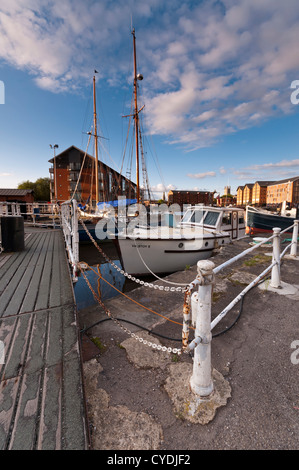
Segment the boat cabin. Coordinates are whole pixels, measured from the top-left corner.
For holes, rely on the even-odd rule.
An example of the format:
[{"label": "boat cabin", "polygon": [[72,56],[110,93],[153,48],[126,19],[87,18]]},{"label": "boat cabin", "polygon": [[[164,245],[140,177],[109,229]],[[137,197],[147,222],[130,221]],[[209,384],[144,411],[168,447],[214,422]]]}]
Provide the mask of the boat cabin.
[{"label": "boat cabin", "polygon": [[245,236],[245,211],[242,209],[234,207],[227,207],[221,208],[210,206],[204,206],[199,205],[188,208],[180,223],[181,227],[194,226],[203,227],[207,230],[213,232],[228,232],[231,239],[238,239]]}]

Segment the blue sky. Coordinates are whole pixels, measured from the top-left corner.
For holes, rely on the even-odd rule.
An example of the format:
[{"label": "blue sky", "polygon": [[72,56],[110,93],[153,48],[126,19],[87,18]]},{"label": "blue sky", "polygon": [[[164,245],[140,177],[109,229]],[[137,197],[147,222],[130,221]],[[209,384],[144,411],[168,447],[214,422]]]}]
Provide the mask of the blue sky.
[{"label": "blue sky", "polygon": [[[146,105],[142,110],[146,157],[150,183],[154,189],[205,189],[223,192],[224,186],[230,185],[234,193],[239,185],[260,180],[275,180],[299,175],[299,106],[295,87],[291,88],[291,83],[299,79],[299,4],[297,0],[248,0],[198,1],[157,0],[134,1],[108,0],[2,0],[0,6],[0,81],[4,86],[4,103],[0,105],[0,187],[15,187],[24,180],[48,176],[49,159],[54,155],[48,144],[59,144],[59,152],[73,145],[86,149],[88,132],[92,123],[92,72],[97,69],[97,106],[100,132],[106,139],[101,139],[101,159],[119,171],[122,164],[128,119],[121,116],[130,112],[132,88],[132,24],[136,31],[138,70],[145,77],[139,84],[140,106]],[[129,164],[128,156],[122,165],[125,170]],[[136,172],[132,166],[132,180]]]}]

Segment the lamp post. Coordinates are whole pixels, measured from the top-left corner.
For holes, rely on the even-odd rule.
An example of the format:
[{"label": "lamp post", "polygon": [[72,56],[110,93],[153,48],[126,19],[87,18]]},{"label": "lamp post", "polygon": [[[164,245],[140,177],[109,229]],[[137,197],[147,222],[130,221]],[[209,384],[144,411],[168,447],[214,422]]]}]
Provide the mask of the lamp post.
[{"label": "lamp post", "polygon": [[56,160],[55,149],[59,147],[57,144],[53,145],[53,147],[50,143],[50,148],[53,149],[54,155],[54,160],[53,158],[54,166],[54,199],[57,204],[57,186],[56,169]]}]

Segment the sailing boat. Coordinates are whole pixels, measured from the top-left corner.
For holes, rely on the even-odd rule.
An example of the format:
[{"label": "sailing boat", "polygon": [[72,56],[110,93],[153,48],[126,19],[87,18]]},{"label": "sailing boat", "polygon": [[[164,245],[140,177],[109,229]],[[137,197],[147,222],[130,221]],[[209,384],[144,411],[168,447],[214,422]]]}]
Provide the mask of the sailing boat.
[{"label": "sailing boat", "polygon": [[[89,141],[91,136],[95,137],[94,138],[95,150],[95,202],[89,197],[84,206],[79,203],[79,213],[82,218],[90,218],[95,220],[101,218],[102,214],[97,213],[97,208],[99,201],[99,187],[98,168],[99,164],[98,153],[98,144],[97,123],[96,100],[96,80],[94,74],[93,79],[93,114],[94,134],[90,130],[87,134],[89,135]],[[91,210],[89,210],[89,205],[91,205]],[[82,168],[84,164],[84,160],[83,159]],[[95,69],[95,73],[99,73],[96,71]]]},{"label": "sailing boat", "polygon": [[[93,195],[93,183],[91,177],[91,194],[83,206],[80,202],[78,205],[78,213],[79,219],[83,220],[87,227],[88,231],[93,238],[95,235],[95,229],[97,222],[103,218],[105,214],[97,212],[97,206],[99,202],[98,169],[99,162],[98,155],[98,144],[97,123],[96,100],[96,79],[94,74],[93,79],[93,134],[90,130],[88,133],[89,137],[88,145],[92,136],[94,137],[95,151],[95,200],[92,199]],[[90,239],[85,229],[80,224],[79,229],[79,239],[81,242],[85,241],[90,242]],[[86,153],[85,154],[82,164],[78,180],[78,182],[84,165]],[[98,73],[96,70],[93,72]]]},{"label": "sailing boat", "polygon": [[[112,219],[115,229],[115,236],[117,233],[117,223],[116,218],[118,215],[118,205],[121,204],[122,206],[136,203],[138,199],[134,199],[123,197],[117,200],[109,200],[108,195],[110,192],[110,199],[112,195],[111,187],[107,189],[107,182],[104,177],[104,172],[108,173],[108,179],[113,174],[117,181],[118,196],[122,195],[122,187],[133,183],[111,168],[99,161],[98,154],[98,138],[105,138],[99,135],[98,136],[97,121],[96,98],[96,80],[94,74],[93,79],[93,132],[88,132],[89,138],[89,143],[92,136],[94,137],[95,151],[94,167],[95,171],[95,183],[94,185],[91,177],[91,193],[84,205],[79,203],[78,206],[79,214],[79,218],[89,225],[86,227],[94,238],[96,235],[96,224],[106,218],[105,223]],[[79,235],[80,241],[90,241],[90,238],[83,227],[79,229]],[[101,163],[101,181],[103,201],[99,201],[99,163]],[[78,180],[80,179],[85,160],[86,152],[82,164]],[[107,239],[105,232],[102,240]],[[138,189],[136,194],[140,194]],[[139,188],[139,180],[137,186]],[[77,190],[75,189],[73,196]],[[101,233],[103,234],[103,229]],[[105,193],[106,186],[106,195]]]},{"label": "sailing boat", "polygon": [[[206,259],[212,255],[214,249],[223,245],[233,239],[241,238],[245,233],[245,224],[244,209],[235,209],[207,207],[198,205],[197,207],[191,207],[185,214],[178,227],[145,225],[134,227],[131,231],[125,230],[119,233],[115,242],[123,268],[128,274],[141,276],[149,274],[153,275],[172,272],[184,269],[188,265],[192,265],[201,259]],[[136,62],[136,45],[135,30],[133,30],[134,64],[134,87],[135,109],[134,113],[136,150],[136,170],[137,184],[139,185],[139,114],[137,98],[137,81],[143,78],[137,73]],[[140,192],[137,192],[138,203],[140,201]]]}]

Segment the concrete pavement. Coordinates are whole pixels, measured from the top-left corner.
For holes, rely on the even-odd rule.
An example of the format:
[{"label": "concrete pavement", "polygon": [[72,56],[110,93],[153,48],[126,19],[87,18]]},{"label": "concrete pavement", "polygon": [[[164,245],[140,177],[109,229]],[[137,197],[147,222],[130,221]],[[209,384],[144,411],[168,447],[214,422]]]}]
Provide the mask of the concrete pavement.
[{"label": "concrete pavement", "polygon": [[[240,303],[216,326],[212,343],[212,365],[218,378],[223,383],[226,398],[213,415],[201,423],[188,418],[188,402],[181,392],[188,389],[193,360],[192,355],[181,355],[155,350],[131,337],[111,320],[106,321],[105,313],[98,306],[79,312],[81,328],[102,321],[83,334],[85,383],[93,449],[110,450],[204,450],[235,449],[272,450],[276,449],[295,450],[299,449],[299,313],[298,309],[299,289],[299,260],[285,259],[281,267],[281,279],[290,289],[284,292],[270,290],[268,280],[263,286],[255,287],[245,295],[240,318],[234,326],[225,333],[221,332],[231,325],[239,314]],[[122,318],[134,323],[121,323],[129,330],[151,341],[173,348],[179,348],[182,327],[156,315],[124,297],[120,296],[105,303],[115,317]],[[263,247],[217,274],[213,297],[212,314],[213,318],[254,278],[263,271],[271,259],[268,255],[272,247]],[[170,293],[138,286],[129,296],[142,305],[178,323],[182,322],[183,292]],[[216,265],[246,249],[251,239],[247,238],[224,247],[213,259]],[[188,283],[196,277],[196,266],[191,269],[168,276],[166,281]],[[97,348],[89,341],[96,337]]]}]

